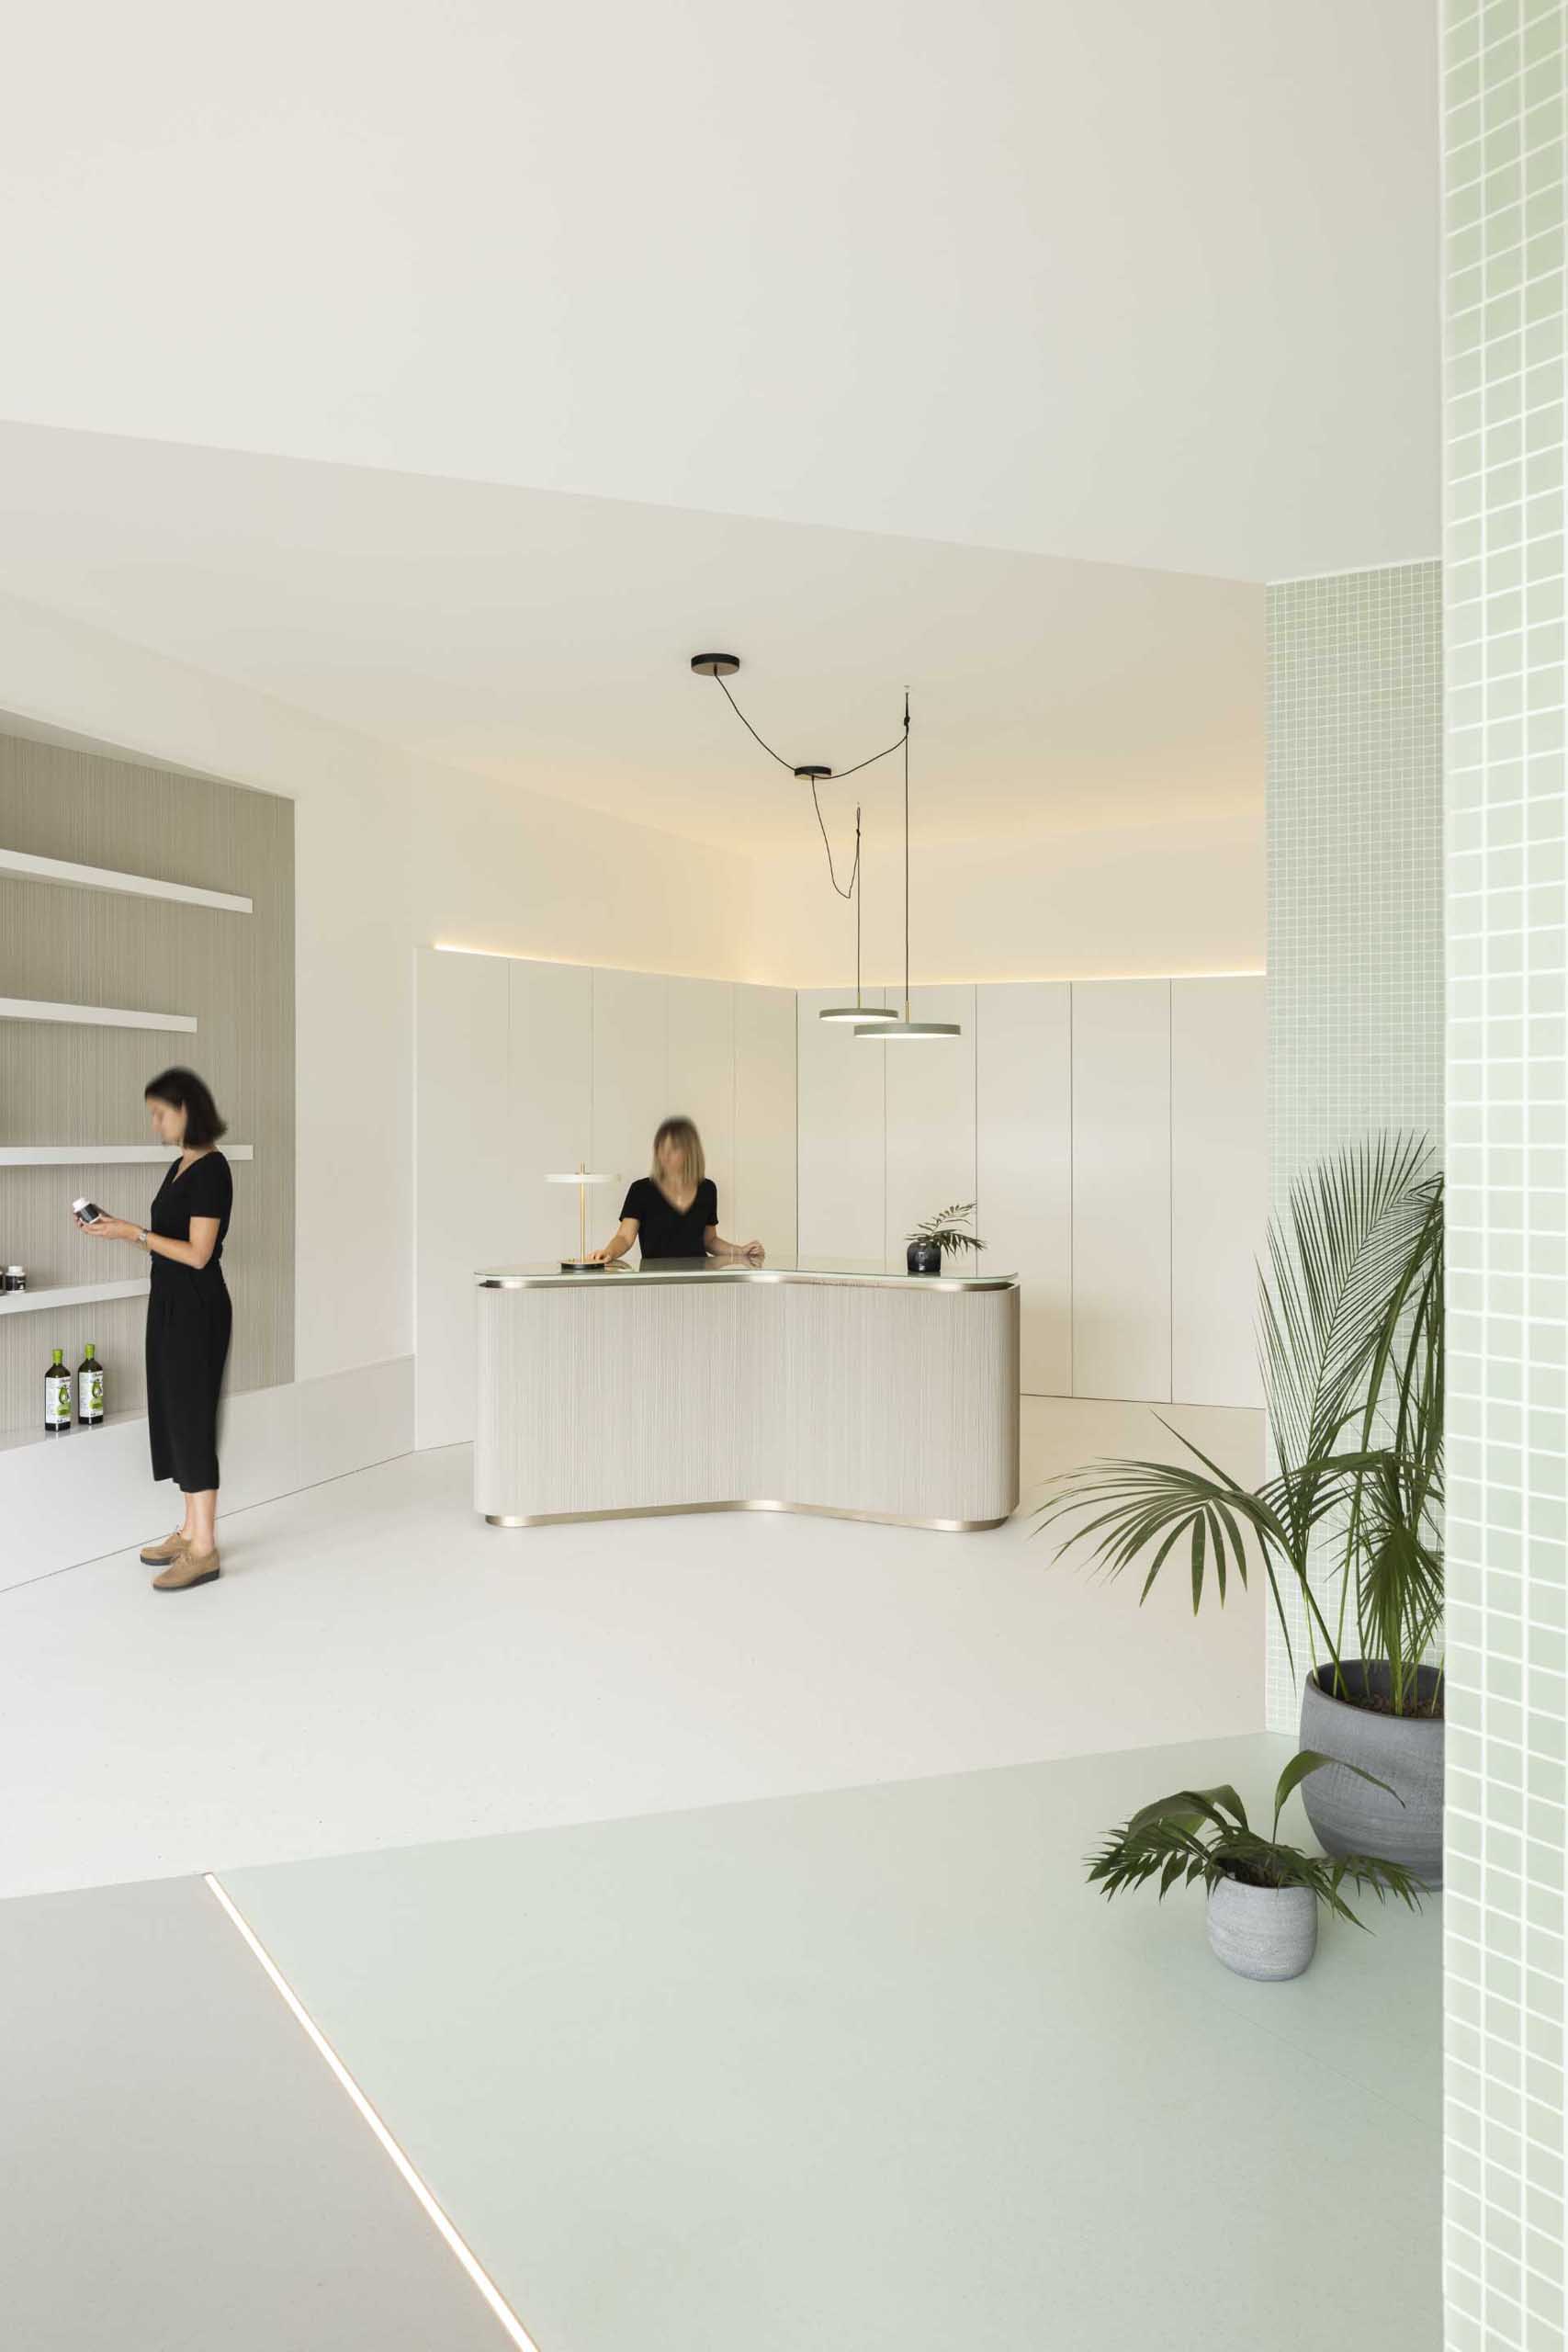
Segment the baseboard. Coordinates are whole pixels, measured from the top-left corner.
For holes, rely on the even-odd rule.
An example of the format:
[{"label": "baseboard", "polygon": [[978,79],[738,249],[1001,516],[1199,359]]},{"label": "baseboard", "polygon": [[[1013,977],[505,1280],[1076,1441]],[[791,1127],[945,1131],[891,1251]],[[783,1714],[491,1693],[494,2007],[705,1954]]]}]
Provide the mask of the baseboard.
[{"label": "baseboard", "polygon": [[[173,1488],[154,1485],[150,1476],[146,1419],[139,1414],[115,1418],[102,1428],[14,1446],[0,1453],[0,1589],[141,1544],[166,1529]],[[231,1511],[272,1499],[413,1450],[413,1359],[405,1357],[225,1398],[220,1430],[223,1510]]]}]

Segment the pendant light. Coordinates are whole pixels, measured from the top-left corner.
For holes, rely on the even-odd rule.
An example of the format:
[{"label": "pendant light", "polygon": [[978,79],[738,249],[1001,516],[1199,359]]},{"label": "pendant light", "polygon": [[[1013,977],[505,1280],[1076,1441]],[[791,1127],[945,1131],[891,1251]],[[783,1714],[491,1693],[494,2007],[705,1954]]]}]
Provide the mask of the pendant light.
[{"label": "pendant light", "polygon": [[739,707],[727,682],[741,668],[739,657],[728,652],[707,651],[689,657],[692,673],[712,679],[719,687],[738,718],[770,758],[810,786],[816,816],[826,851],[831,885],[840,898],[854,897],[856,904],[856,1004],[826,1008],[818,1016],[824,1021],[852,1023],[856,1036],[922,1039],[960,1035],[959,1023],[912,1020],[909,984],[909,808],[908,786],[909,695],[906,690],[901,736],[892,743],[839,774],[840,779],[876,763],[902,748],[904,773],[904,891],[905,979],[902,1018],[891,1008],[863,1004],[861,973],[861,810],[857,806],[855,859],[849,887],[839,885],[818,790],[818,782],[833,779],[835,771],[823,763],[794,763],[766,741]]},{"label": "pendant light", "polygon": [[818,1019],[828,1023],[865,1024],[893,1021],[897,1017],[891,1008],[865,1005],[863,1001],[862,975],[862,892],[863,888],[861,809],[857,804],[855,821],[855,855],[852,876],[852,888],[855,901],[855,1001],[853,1004],[829,1007],[819,1011]]},{"label": "pendant light", "polygon": [[918,1022],[911,1017],[909,969],[909,877],[908,695],[905,699],[903,750],[904,788],[904,987],[902,1017],[856,1027],[854,1036],[892,1042],[901,1040],[919,1041],[957,1036],[962,1033],[958,1023]]}]

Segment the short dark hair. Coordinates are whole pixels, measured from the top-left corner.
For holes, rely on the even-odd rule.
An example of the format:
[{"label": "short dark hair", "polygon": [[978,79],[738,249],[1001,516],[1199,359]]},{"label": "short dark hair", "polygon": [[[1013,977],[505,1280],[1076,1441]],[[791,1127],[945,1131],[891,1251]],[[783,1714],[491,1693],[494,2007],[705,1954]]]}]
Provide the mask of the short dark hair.
[{"label": "short dark hair", "polygon": [[219,1114],[212,1094],[203,1080],[188,1069],[173,1066],[150,1080],[144,1090],[144,1100],[158,1100],[186,1113],[186,1147],[201,1149],[213,1145],[226,1133],[226,1125]]}]

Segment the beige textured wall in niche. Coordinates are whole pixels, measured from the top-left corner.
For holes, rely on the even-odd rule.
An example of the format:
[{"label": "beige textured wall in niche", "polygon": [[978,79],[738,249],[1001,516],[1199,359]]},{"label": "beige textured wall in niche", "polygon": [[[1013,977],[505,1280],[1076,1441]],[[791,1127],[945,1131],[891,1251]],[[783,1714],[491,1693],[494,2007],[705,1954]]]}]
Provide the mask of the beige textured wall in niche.
[{"label": "beige textured wall in niche", "polygon": [[[236,1309],[228,1386],[236,1391],[287,1382],[294,1374],[294,805],[286,797],[0,730],[0,848],[250,897],[250,915],[0,875],[0,996],[195,1016],[197,1034],[0,1019],[0,1145],[135,1145],[148,1140],[142,1090],[149,1077],[170,1062],[190,1065],[209,1080],[229,1125],[227,1141],[254,1146],[254,1160],[234,1164],[235,1209],[224,1262]],[[134,1252],[86,1240],[71,1224],[71,1199],[85,1192],[119,1215],[143,1216],[163,1175],[158,1165],[94,1165],[90,1151],[78,1166],[0,1170],[0,1261],[26,1265],[30,1290],[140,1277],[146,1265]],[[91,1338],[108,1370],[112,1412],[141,1406],[144,1300],[132,1299],[0,1317],[0,1438],[41,1431],[42,1370],[56,1344],[73,1364]]]}]

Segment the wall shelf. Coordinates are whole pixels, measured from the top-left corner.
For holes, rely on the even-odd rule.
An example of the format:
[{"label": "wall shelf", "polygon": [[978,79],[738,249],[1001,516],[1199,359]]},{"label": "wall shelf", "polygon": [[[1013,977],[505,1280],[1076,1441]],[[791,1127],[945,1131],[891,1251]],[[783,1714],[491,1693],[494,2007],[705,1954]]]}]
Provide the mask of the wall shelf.
[{"label": "wall shelf", "polygon": [[253,912],[253,901],[248,896],[215,891],[157,878],[0,848],[0,876],[176,903],[248,915]]},{"label": "wall shelf", "polygon": [[150,1289],[149,1278],[82,1285],[63,1286],[20,1293],[0,1293],[0,1316],[60,1308],[145,1296]]},{"label": "wall shelf", "polygon": [[57,1002],[14,997],[0,997],[0,1019],[193,1034],[198,1029],[195,1015]]},{"label": "wall shelf", "polygon": [[[100,1145],[88,1143],[76,1145],[0,1146],[0,1167],[36,1167],[90,1168],[101,1166],[155,1164],[170,1161],[175,1156],[171,1148],[153,1145]],[[254,1146],[223,1144],[220,1148],[230,1161],[251,1161],[254,1158]]]}]

